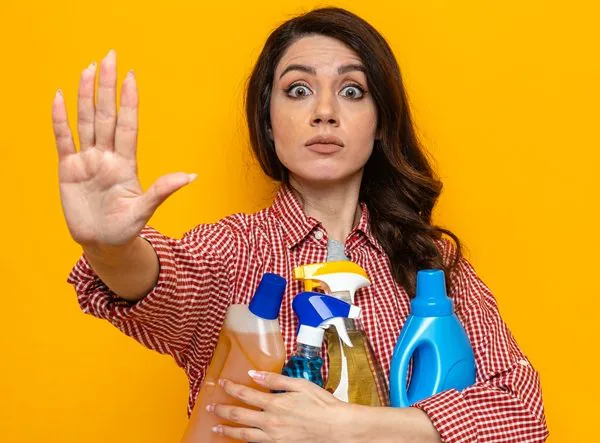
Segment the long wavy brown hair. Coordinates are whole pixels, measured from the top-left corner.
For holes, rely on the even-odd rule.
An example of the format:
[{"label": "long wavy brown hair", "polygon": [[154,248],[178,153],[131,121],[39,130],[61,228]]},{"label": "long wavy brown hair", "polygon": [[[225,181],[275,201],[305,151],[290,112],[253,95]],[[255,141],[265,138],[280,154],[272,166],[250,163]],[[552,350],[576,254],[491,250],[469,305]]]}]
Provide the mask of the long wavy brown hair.
[{"label": "long wavy brown hair", "polygon": [[[308,35],[322,35],[337,39],[355,51],[364,63],[369,88],[377,108],[379,138],[375,142],[373,152],[365,167],[359,197],[368,206],[372,232],[387,253],[395,280],[414,296],[417,270],[431,268],[444,269],[448,288],[452,271],[461,253],[461,242],[451,231],[431,224],[432,211],[442,189],[442,183],[436,176],[416,135],[399,67],[393,52],[381,34],[363,19],[346,10],[338,8],[320,8],[286,21],[270,34],[249,78],[245,104],[251,147],[264,172],[273,179],[289,185],[289,174],[276,155],[273,142],[269,136],[270,118],[270,100],[275,68],[287,48],[298,39]],[[454,241],[457,253],[445,264],[436,243],[444,234]]]}]

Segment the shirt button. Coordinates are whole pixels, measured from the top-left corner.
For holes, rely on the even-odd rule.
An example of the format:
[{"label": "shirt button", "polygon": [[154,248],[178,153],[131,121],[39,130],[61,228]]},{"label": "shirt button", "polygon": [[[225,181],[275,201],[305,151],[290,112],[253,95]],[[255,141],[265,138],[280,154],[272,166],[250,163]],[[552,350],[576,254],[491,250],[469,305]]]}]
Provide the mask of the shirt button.
[{"label": "shirt button", "polygon": [[314,236],[316,240],[320,240],[322,239],[324,235],[322,231],[321,230],[317,230],[316,232],[315,230]]}]

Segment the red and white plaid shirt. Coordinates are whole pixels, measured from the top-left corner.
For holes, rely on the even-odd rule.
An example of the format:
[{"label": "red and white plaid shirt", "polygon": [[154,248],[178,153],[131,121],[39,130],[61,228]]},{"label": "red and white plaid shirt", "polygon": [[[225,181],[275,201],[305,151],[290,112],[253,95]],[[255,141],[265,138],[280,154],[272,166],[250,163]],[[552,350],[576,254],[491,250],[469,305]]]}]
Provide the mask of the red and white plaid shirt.
[{"label": "red and white plaid shirt", "polygon": [[[190,385],[188,414],[192,409],[207,367],[210,362],[228,306],[233,303],[248,303],[264,272],[275,272],[287,279],[288,283],[279,318],[288,357],[294,352],[297,322],[292,309],[292,298],[304,289],[302,282],[293,280],[293,269],[299,265],[327,261],[327,234],[318,220],[306,215],[291,190],[283,185],[272,206],[253,214],[234,214],[215,223],[199,225],[177,240],[167,237],[147,226],[139,235],[152,244],[159,258],[160,270],[158,282],[151,292],[135,304],[119,299],[94,273],[83,255],[67,279],[76,288],[79,304],[84,312],[109,321],[126,334],[151,349],[171,355],[187,374]],[[538,374],[521,351],[501,317],[494,296],[463,257],[452,279],[450,292],[457,313],[467,332],[474,349],[477,366],[477,383],[462,391],[448,390],[415,404],[426,412],[444,440],[448,442],[542,442],[549,435],[546,426]],[[389,375],[392,353],[402,327],[409,314],[410,300],[405,290],[396,283],[391,273],[387,255],[369,230],[369,212],[363,202],[361,219],[345,241],[345,255],[364,268],[370,277],[371,285],[357,292],[355,303],[362,308],[361,322],[384,372]],[[437,243],[446,261],[455,250],[449,241],[442,240]]]}]

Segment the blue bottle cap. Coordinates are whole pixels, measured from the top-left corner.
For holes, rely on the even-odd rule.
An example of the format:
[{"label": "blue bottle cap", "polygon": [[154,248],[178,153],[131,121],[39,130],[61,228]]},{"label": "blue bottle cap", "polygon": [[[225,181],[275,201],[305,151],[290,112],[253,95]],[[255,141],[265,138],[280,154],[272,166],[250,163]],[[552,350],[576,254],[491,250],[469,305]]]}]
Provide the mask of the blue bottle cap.
[{"label": "blue bottle cap", "polygon": [[417,317],[431,317],[448,316],[453,314],[453,303],[451,299],[447,297],[444,272],[443,270],[435,269],[422,270],[417,272],[416,295],[411,304],[412,310],[411,314]]},{"label": "blue bottle cap", "polygon": [[262,278],[256,291],[249,305],[249,310],[255,315],[264,319],[271,320],[277,319],[280,309],[287,282],[284,278],[276,274],[270,273],[265,273]]}]

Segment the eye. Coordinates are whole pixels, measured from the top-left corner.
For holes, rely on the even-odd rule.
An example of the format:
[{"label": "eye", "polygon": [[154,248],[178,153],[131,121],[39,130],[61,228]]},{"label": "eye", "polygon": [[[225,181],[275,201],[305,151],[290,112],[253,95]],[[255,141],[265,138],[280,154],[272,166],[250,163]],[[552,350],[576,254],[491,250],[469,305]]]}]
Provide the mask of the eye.
[{"label": "eye", "polygon": [[289,96],[293,98],[298,98],[310,95],[312,94],[312,92],[308,87],[308,86],[301,84],[294,84],[289,87],[286,91],[288,95]]},{"label": "eye", "polygon": [[364,89],[358,85],[348,85],[342,89],[341,94],[343,96],[352,99],[359,99],[363,97],[365,93]]}]

